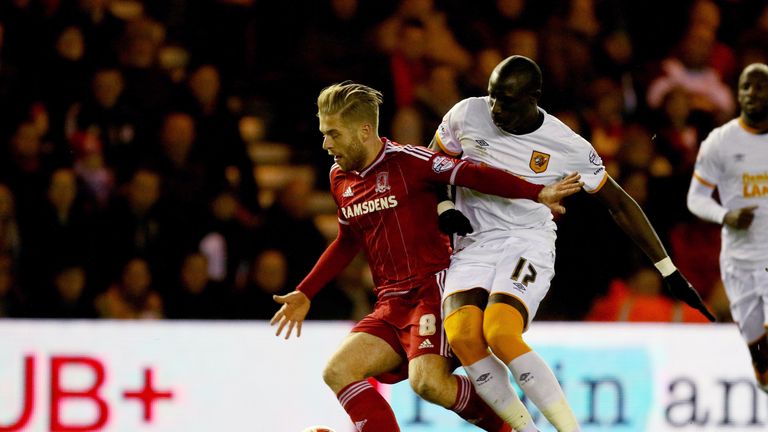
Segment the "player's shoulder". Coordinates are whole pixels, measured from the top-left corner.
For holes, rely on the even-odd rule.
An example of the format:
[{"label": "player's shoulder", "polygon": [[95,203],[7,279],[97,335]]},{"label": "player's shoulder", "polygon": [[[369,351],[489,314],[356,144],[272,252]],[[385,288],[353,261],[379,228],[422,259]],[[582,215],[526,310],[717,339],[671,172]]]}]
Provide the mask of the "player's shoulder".
[{"label": "player's shoulder", "polygon": [[734,134],[738,134],[742,131],[742,127],[739,122],[738,118],[729,121],[724,124],[712,129],[702,143],[702,146],[706,146],[707,148],[718,147],[722,145],[727,145],[727,143],[732,138]]},{"label": "player's shoulder", "polygon": [[577,133],[555,116],[548,113],[544,110],[540,108],[544,115],[544,120],[541,127],[533,134],[545,137],[547,141],[554,143],[564,151],[575,150],[585,146],[591,146],[587,140]]},{"label": "player's shoulder", "polygon": [[710,134],[715,137],[725,137],[735,133],[740,133],[744,132],[744,128],[741,123],[739,118],[735,118],[713,129]]},{"label": "player's shoulder", "polygon": [[483,97],[472,97],[466,98],[456,104],[454,107],[455,110],[466,115],[488,112],[489,103],[489,99],[488,95]]},{"label": "player's shoulder", "polygon": [[390,158],[396,158],[413,159],[427,161],[434,155],[434,152],[425,147],[408,144],[404,145],[388,140],[384,150],[387,157]]},{"label": "player's shoulder", "polygon": [[484,110],[488,111],[488,96],[484,97],[472,97],[466,98],[458,102],[449,110],[447,115],[456,120],[462,119],[475,114],[480,113]]},{"label": "player's shoulder", "polygon": [[344,172],[341,168],[338,163],[334,163],[331,167],[329,171],[329,176],[332,180],[336,177],[344,174]]},{"label": "player's shoulder", "polygon": [[330,184],[332,187],[337,184],[339,184],[348,178],[349,173],[345,172],[336,162],[331,167],[329,172]]}]

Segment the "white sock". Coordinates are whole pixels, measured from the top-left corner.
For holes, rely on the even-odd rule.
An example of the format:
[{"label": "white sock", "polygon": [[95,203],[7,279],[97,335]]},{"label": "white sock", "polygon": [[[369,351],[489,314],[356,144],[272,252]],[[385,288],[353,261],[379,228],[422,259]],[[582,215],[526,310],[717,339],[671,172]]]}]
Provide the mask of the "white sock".
[{"label": "white sock", "polygon": [[554,374],[541,357],[533,351],[531,351],[512,360],[508,366],[518,384],[525,394],[539,409],[542,413],[559,432],[579,432],[580,428],[576,419]]},{"label": "white sock", "polygon": [[518,432],[539,432],[529,413],[520,400],[510,382],[507,370],[503,363],[494,356],[490,355],[464,368],[472,382],[476,392],[500,417]]}]

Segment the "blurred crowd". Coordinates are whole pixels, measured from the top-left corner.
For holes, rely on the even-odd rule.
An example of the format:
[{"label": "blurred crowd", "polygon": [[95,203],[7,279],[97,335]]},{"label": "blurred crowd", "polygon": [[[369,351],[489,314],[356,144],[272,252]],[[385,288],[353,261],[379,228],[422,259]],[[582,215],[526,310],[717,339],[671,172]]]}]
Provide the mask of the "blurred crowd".
[{"label": "blurred crowd", "polygon": [[[696,220],[685,208],[685,196],[699,144],[710,130],[738,114],[734,91],[739,72],[748,63],[768,61],[768,4],[758,0],[629,1],[625,0],[299,0],[4,0],[0,5],[0,317],[95,318],[267,319],[277,310],[271,294],[291,292],[334,236],[335,213],[326,193],[331,159],[322,151],[314,101],[320,89],[348,78],[380,89],[385,96],[380,133],[402,143],[427,145],[446,110],[464,97],[485,95],[490,70],[507,55],[522,54],[539,62],[545,78],[541,105],[594,144],[610,173],[646,211],[676,263],[722,318],[729,319],[718,271],[719,227]],[[559,219],[557,275],[539,314],[540,319],[623,321],[690,321],[697,317],[665,295],[659,274],[587,193],[567,199],[568,213]],[[361,257],[314,300],[309,319],[358,319],[370,310],[372,300],[370,275]]]}]

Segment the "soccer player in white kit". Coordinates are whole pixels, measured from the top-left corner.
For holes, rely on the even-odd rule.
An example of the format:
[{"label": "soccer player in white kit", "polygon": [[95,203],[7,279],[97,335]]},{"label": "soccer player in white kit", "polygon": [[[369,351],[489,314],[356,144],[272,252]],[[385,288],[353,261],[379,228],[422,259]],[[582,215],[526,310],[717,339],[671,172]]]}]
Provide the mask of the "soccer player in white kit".
[{"label": "soccer player in white kit", "polygon": [[[740,116],[713,130],[701,144],[687,198],[688,209],[700,218],[723,225],[720,260],[721,276],[729,299],[732,316],[748,346],[759,386],[768,393],[768,337],[765,330],[768,325],[768,65],[757,63],[746,67],[740,77],[738,85],[738,99],[741,109]],[[714,187],[719,191],[720,204],[712,196]]]},{"label": "soccer player in white kit", "polygon": [[[439,205],[440,218],[450,220],[440,225],[456,232],[472,232],[455,239],[455,251],[448,271],[443,298],[444,327],[450,344],[482,398],[519,432],[538,430],[507,379],[507,367],[526,395],[559,431],[579,431],[579,425],[553,373],[543,360],[524,341],[522,335],[535,315],[554,275],[556,226],[548,209],[537,204],[494,197],[458,187],[455,206],[445,201]],[[696,292],[673,264],[641,208],[606,172],[601,160],[591,145],[557,119],[538,107],[542,81],[541,71],[533,61],[523,56],[511,56],[496,66],[489,80],[489,96],[462,100],[445,115],[430,147],[451,155],[505,169],[533,183],[550,184],[573,172],[580,173],[586,191],[592,193],[607,207],[618,224],[656,264],[673,293],[714,320]],[[461,212],[472,226],[462,222]]]}]

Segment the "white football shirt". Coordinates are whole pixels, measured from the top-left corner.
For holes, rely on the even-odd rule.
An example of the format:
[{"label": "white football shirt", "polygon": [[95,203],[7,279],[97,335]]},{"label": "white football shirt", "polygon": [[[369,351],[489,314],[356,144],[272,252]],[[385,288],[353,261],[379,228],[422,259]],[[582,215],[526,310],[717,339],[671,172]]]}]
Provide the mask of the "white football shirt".
[{"label": "white football shirt", "polygon": [[739,230],[723,225],[722,236],[721,259],[750,269],[768,267],[768,134],[757,134],[737,118],[713,130],[702,143],[695,166],[694,177],[703,184],[718,189],[722,206],[730,210],[757,205],[753,222],[748,230]]},{"label": "white football shirt", "polygon": [[[607,179],[607,174],[600,158],[590,143],[577,134],[555,117],[540,109],[544,115],[544,122],[536,131],[522,135],[510,134],[497,127],[491,119],[489,96],[477,98],[468,98],[457,103],[444,117],[436,133],[436,141],[444,152],[453,156],[461,154],[463,159],[479,162],[511,172],[534,184],[551,184],[574,172],[580,173],[586,191],[592,193],[598,191]],[[456,207],[469,218],[475,231],[470,237],[502,234],[512,229],[531,228],[553,232],[556,228],[551,212],[548,207],[534,201],[522,199],[508,199],[484,194],[465,188],[457,188]]]}]

